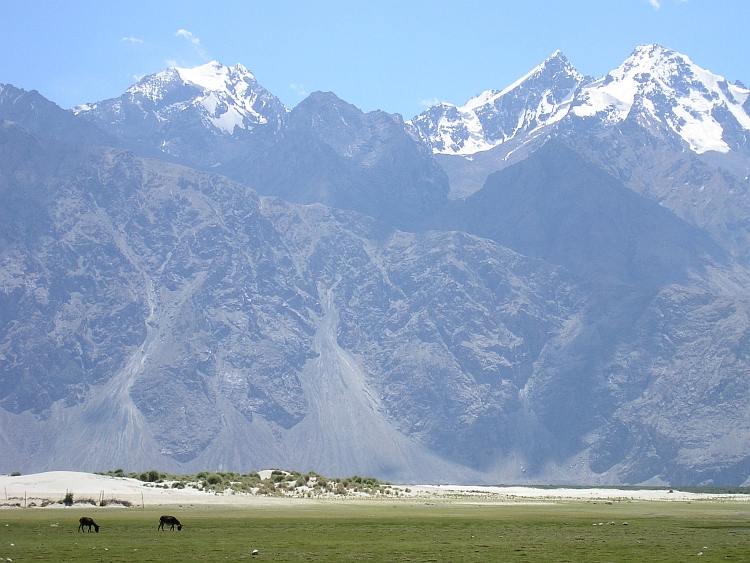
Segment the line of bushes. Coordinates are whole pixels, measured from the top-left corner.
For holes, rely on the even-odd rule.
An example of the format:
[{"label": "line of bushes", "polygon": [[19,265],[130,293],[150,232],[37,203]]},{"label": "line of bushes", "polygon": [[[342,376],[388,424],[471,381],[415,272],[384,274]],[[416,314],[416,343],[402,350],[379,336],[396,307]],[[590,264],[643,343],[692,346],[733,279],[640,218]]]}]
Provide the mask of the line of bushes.
[{"label": "line of bushes", "polygon": [[127,477],[160,486],[178,489],[193,487],[200,490],[218,492],[229,490],[240,492],[253,492],[266,495],[281,494],[303,488],[314,494],[326,492],[345,494],[352,492],[371,494],[391,494],[390,483],[382,481],[374,477],[355,476],[347,478],[328,478],[311,471],[305,474],[294,471],[273,470],[267,479],[262,479],[257,472],[242,474],[234,472],[214,472],[202,471],[194,475],[185,474],[177,475],[151,470],[139,473],[135,472],[126,473],[122,468],[100,474],[116,477]]}]

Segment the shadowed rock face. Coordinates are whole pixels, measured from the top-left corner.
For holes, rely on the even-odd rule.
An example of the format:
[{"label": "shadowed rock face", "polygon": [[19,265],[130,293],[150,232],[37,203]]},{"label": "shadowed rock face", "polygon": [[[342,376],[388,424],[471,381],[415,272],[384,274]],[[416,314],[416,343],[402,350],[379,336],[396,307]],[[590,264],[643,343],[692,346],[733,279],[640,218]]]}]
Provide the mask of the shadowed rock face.
[{"label": "shadowed rock face", "polygon": [[578,129],[564,135],[566,142],[588,160],[618,179],[629,189],[658,203],[691,225],[701,229],[729,254],[745,266],[750,262],[750,224],[747,220],[747,210],[750,203],[750,153],[746,142],[725,154],[712,151],[699,155],[686,150],[662,138],[654,131],[645,130],[632,120],[627,120],[617,129],[598,127]]},{"label": "shadowed rock face", "polygon": [[482,189],[463,201],[451,202],[435,223],[439,227],[466,231],[491,239],[518,252],[564,266],[579,277],[601,284],[622,284],[656,288],[672,283],[689,283],[692,274],[701,274],[706,259],[725,264],[726,256],[707,234],[689,225],[659,205],[627,189],[617,180],[581,157],[562,143],[553,140],[524,161],[490,176]]}]

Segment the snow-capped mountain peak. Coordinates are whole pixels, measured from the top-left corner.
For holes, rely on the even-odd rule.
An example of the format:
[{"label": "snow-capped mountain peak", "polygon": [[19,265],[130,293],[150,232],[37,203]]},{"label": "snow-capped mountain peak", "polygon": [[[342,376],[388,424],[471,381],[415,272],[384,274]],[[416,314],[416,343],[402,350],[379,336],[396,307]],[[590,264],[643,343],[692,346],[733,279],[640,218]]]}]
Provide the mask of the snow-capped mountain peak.
[{"label": "snow-capped mountain peak", "polygon": [[699,67],[686,56],[657,44],[641,45],[615,70],[584,88],[571,111],[577,117],[596,117],[606,122],[615,123],[631,117],[640,121],[645,126],[660,126],[674,133],[687,143],[693,151],[700,154],[709,151],[729,152],[730,147],[724,138],[724,128],[717,117],[722,114],[725,118],[731,116],[742,129],[750,130],[750,117],[743,107],[750,94],[750,90],[728,83],[724,78]]},{"label": "snow-capped mountain peak", "polygon": [[521,133],[532,133],[563,118],[567,113],[576,91],[586,80],[567,60],[560,51],[556,51],[552,56],[505,89],[486,91],[469,100],[462,108],[445,103],[430,108],[409,122],[413,131],[430,145],[435,153],[468,155],[487,150],[506,142]]},{"label": "snow-capped mountain peak", "polygon": [[409,122],[412,132],[432,147],[433,152],[451,155],[469,155],[491,149],[514,139],[522,144],[555,127],[576,127],[576,123],[595,120],[606,127],[630,119],[662,137],[686,143],[696,154],[711,151],[728,152],[732,147],[746,143],[750,129],[750,90],[739,83],[733,84],[693,63],[687,56],[657,44],[641,45],[618,67],[600,79],[595,80],[581,76],[559,51],[507,88],[483,92],[460,107],[445,103],[430,108]]},{"label": "snow-capped mountain peak", "polygon": [[249,130],[283,118],[289,111],[281,102],[258,83],[252,73],[240,64],[230,67],[225,66],[218,62],[214,61],[194,68],[172,67],[164,71],[145,77],[132,86],[119,98],[77,107],[74,111],[97,120],[97,116],[106,114],[110,124],[115,124],[125,119],[125,115],[138,110],[143,113],[145,118],[155,117],[158,122],[171,122],[177,117],[197,114],[206,128],[221,134],[234,135],[238,130]]},{"label": "snow-capped mountain peak", "polygon": [[476,109],[484,105],[494,103],[496,100],[518,88],[528,81],[538,80],[543,77],[548,77],[562,71],[567,74],[581,78],[583,78],[567,60],[561,51],[557,49],[549,58],[526,74],[507,87],[501,90],[490,90],[482,93],[468,101],[462,109]]}]

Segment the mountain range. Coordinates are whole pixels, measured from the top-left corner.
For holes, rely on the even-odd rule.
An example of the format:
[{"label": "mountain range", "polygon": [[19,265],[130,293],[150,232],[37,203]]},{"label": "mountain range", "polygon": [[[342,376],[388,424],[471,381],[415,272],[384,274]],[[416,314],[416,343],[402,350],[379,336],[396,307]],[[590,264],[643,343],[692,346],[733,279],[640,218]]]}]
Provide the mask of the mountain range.
[{"label": "mountain range", "polygon": [[697,66],[686,56],[657,44],[638,47],[626,61],[602,78],[592,79],[577,72],[559,51],[519,81],[504,90],[483,92],[461,107],[441,103],[409,121],[412,135],[429,145],[449,176],[452,196],[461,199],[482,188],[489,174],[522,160],[551,137],[560,138],[592,162],[622,181],[626,187],[659,203],[683,219],[703,229],[746,264],[750,250],[750,240],[745,222],[750,171],[750,90],[739,82],[731,84],[725,79]]},{"label": "mountain range", "polygon": [[441,103],[408,121],[382,111],[365,113],[331,93],[315,92],[290,111],[244,67],[211,63],[192,69],[173,68],[144,78],[119,97],[64,110],[39,94],[0,84],[0,366],[0,470],[152,468],[178,472],[282,467],[340,475],[365,474],[406,482],[634,484],[750,484],[750,425],[746,417],[750,388],[750,201],[750,90],[698,67],[687,57],[658,45],[645,45],[599,80],[579,74],[560,51],[509,87],[481,93],[461,107]]}]

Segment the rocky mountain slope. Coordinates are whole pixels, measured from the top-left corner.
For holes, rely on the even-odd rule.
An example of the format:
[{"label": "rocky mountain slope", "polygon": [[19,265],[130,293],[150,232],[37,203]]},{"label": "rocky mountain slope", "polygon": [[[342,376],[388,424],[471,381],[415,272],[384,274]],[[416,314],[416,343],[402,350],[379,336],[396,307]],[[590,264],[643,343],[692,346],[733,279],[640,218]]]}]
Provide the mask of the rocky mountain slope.
[{"label": "rocky mountain slope", "polygon": [[[0,93],[0,154],[0,449],[0,470],[158,468],[173,472],[279,466],[334,475],[369,474],[398,481],[742,484],[750,479],[746,406],[750,393],[746,197],[746,90],[700,70],[680,54],[647,45],[601,81],[580,76],[559,53],[510,88],[479,96],[463,109],[441,106],[417,124],[383,112],[364,113],[330,93],[316,93],[289,112],[243,68],[212,64],[196,69],[175,69],[146,78],[120,98],[66,112],[37,94],[3,86]],[[482,181],[457,200],[448,200],[459,171]]]},{"label": "rocky mountain slope", "polygon": [[[664,287],[593,286],[544,261],[524,257],[489,240],[449,230],[410,234],[354,213],[260,197],[250,189],[222,178],[112,149],[75,149],[33,137],[16,125],[4,123],[1,154],[4,210],[0,305],[0,411],[5,470],[157,465],[176,471],[209,467],[247,470],[268,464],[320,469],[332,474],[372,473],[400,480],[482,481],[555,479],[608,482],[660,479],[744,482],[747,451],[716,446],[748,431],[742,424],[723,430],[720,421],[741,415],[746,390],[744,341],[748,326],[745,301],[731,292],[744,281],[740,273],[712,262],[684,263],[706,288],[680,286],[685,276]],[[709,468],[698,451],[709,445],[717,450]],[[695,410],[692,432],[685,429],[686,409]],[[715,371],[710,389],[702,379],[708,366]]]},{"label": "rocky mountain slope", "polygon": [[[97,468],[109,465],[157,464],[172,467],[230,466],[245,469],[271,464],[318,466],[330,472],[374,472],[402,478],[458,479],[463,473],[449,455],[438,456],[456,439],[480,442],[473,420],[501,417],[511,383],[491,374],[493,363],[508,373],[528,372],[540,346],[539,336],[558,329],[578,307],[574,291],[545,263],[524,258],[487,241],[456,233],[404,234],[362,216],[318,206],[296,207],[279,200],[260,198],[247,188],[224,179],[109,149],[68,156],[6,122],[2,150],[4,194],[26,192],[28,178],[39,187],[31,201],[19,198],[7,211],[8,231],[23,235],[2,239],[2,342],[0,387],[4,435],[12,453],[2,463],[36,469],[57,465]],[[35,163],[62,159],[68,172],[59,178]],[[448,317],[473,345],[443,337]],[[20,146],[37,157],[14,160],[6,156]],[[482,366],[491,373],[477,380],[468,366]],[[478,308],[470,315],[460,301]]]}]

